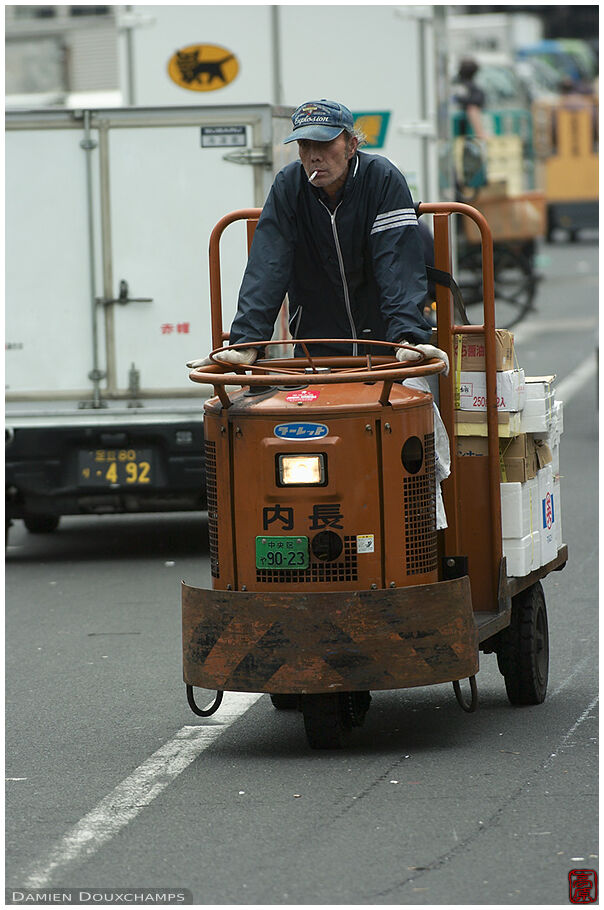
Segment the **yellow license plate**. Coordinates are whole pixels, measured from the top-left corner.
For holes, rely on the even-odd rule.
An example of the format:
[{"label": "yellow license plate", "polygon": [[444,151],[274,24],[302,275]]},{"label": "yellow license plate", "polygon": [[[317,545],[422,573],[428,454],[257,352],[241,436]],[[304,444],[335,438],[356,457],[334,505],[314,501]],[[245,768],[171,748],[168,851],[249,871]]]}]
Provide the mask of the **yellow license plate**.
[{"label": "yellow license plate", "polygon": [[153,480],[153,451],[149,449],[96,449],[92,450],[81,450],[78,454],[78,482],[80,486],[143,486],[151,484]]}]

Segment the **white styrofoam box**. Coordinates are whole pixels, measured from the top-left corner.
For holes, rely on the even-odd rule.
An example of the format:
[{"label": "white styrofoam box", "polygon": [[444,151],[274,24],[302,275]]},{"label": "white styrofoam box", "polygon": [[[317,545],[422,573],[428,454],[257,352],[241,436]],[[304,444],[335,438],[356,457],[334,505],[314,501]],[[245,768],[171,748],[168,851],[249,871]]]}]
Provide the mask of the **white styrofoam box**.
[{"label": "white styrofoam box", "polygon": [[546,416],[550,425],[554,420],[554,413],[555,399],[553,395],[549,395],[543,398],[539,398],[525,399],[524,411],[526,410],[528,414],[539,416]]},{"label": "white styrofoam box", "polygon": [[552,460],[551,464],[554,481],[555,483],[558,478],[559,480],[560,472],[560,447],[558,442],[552,446],[550,446],[550,450],[552,455]]},{"label": "white styrofoam box", "polygon": [[533,438],[539,443],[545,443],[549,448],[552,455],[552,469],[555,480],[560,474],[560,442],[563,428],[562,419],[562,402],[555,402],[552,414],[553,419],[547,430],[533,432]]},{"label": "white styrofoam box", "polygon": [[556,513],[554,497],[554,484],[552,466],[549,464],[538,471],[537,477],[539,492],[539,523],[541,538],[541,564],[545,565],[556,557],[558,548],[556,538]]},{"label": "white styrofoam box", "polygon": [[559,445],[561,434],[559,430],[559,424],[555,410],[554,408],[553,420],[547,431],[534,432],[532,435],[536,442],[546,444],[552,451],[555,446]]},{"label": "white styrofoam box", "polygon": [[518,482],[504,483],[500,484],[502,520],[502,538],[522,538],[529,534],[540,530],[539,513],[539,487],[537,477],[522,483]]},{"label": "white styrofoam box", "polygon": [[554,407],[554,412],[556,424],[559,434],[562,435],[564,430],[563,423],[563,401],[555,400]]},{"label": "white styrofoam box", "polygon": [[560,481],[555,479],[554,480],[553,486],[554,494],[554,507],[555,521],[554,525],[556,533],[556,545],[559,550],[563,543],[562,531],[561,508],[561,504]]},{"label": "white styrofoam box", "polygon": [[535,399],[540,399],[550,397],[555,397],[555,389],[554,391],[556,376],[551,374],[550,376],[534,377],[525,377],[526,391],[526,397],[527,401]]},{"label": "white styrofoam box", "polygon": [[[500,371],[496,372],[496,383],[497,405],[498,410],[518,412],[523,409],[526,399],[525,375],[522,369]],[[456,377],[456,407],[461,410],[486,411],[486,372],[460,371]]]},{"label": "white styrofoam box", "polygon": [[521,431],[531,433],[548,432],[554,421],[554,397],[550,396],[547,398],[526,400],[522,413],[521,422]]},{"label": "white styrofoam box", "polygon": [[528,574],[541,565],[540,551],[540,534],[538,530],[521,538],[503,539],[503,554],[506,558],[506,570],[508,576],[520,577]]}]

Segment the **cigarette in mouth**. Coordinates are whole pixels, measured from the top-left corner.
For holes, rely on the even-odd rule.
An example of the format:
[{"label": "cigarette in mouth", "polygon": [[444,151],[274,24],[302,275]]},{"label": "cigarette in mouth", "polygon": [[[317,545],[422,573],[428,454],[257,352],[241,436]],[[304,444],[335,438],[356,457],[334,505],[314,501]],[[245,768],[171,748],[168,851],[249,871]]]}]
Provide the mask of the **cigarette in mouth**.
[{"label": "cigarette in mouth", "polygon": [[308,179],[308,182],[312,183],[316,177],[318,173],[318,172],[316,169]]}]

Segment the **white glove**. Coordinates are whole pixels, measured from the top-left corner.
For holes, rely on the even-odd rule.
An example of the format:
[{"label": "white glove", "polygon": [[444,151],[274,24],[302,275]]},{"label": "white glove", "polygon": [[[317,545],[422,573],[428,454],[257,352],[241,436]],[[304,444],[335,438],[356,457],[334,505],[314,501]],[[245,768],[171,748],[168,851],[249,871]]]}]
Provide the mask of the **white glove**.
[{"label": "white glove", "polygon": [[[236,350],[226,350],[223,352],[219,352],[214,355],[215,359],[226,364],[239,365],[250,365],[254,363],[257,358],[257,348],[243,348]],[[187,368],[194,369],[198,367],[211,365],[214,361],[208,357],[191,361],[186,364]]]},{"label": "white glove", "polygon": [[414,361],[420,359],[419,351],[429,359],[435,358],[441,360],[445,363],[446,367],[444,374],[448,376],[449,370],[449,362],[447,354],[445,352],[430,344],[414,344],[403,339],[402,344],[412,344],[418,351],[405,348],[398,348],[396,354],[396,358],[399,362]]}]

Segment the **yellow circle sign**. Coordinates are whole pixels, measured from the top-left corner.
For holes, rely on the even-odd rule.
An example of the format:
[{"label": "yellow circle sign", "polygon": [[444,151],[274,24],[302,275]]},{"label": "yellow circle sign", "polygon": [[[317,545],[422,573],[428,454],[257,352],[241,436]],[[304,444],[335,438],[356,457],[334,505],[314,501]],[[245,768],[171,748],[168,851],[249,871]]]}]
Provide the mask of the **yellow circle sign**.
[{"label": "yellow circle sign", "polygon": [[239,71],[239,62],[233,53],[222,47],[213,45],[203,44],[189,46],[176,51],[168,64],[168,74],[173,81],[183,88],[194,91],[213,91],[224,87],[235,79]]}]

